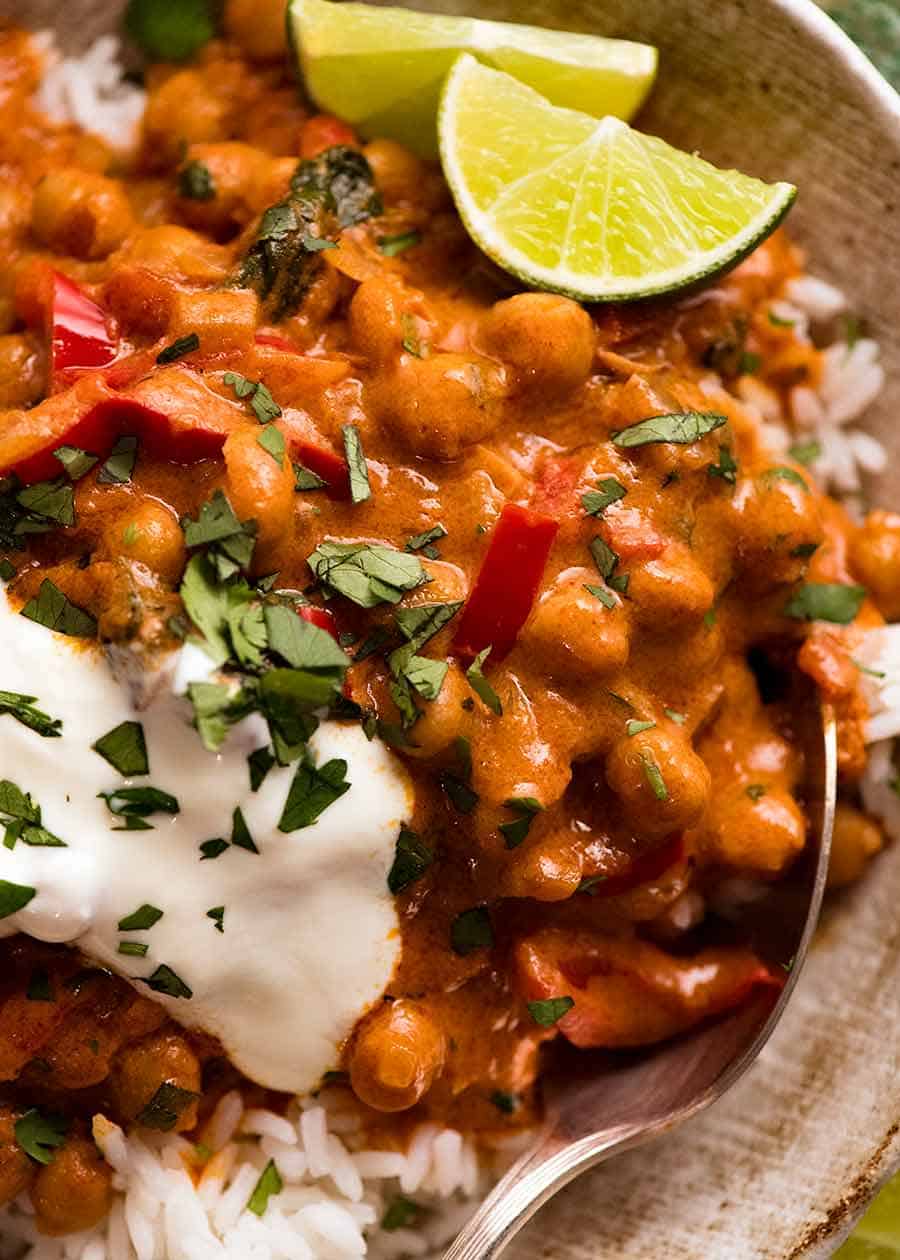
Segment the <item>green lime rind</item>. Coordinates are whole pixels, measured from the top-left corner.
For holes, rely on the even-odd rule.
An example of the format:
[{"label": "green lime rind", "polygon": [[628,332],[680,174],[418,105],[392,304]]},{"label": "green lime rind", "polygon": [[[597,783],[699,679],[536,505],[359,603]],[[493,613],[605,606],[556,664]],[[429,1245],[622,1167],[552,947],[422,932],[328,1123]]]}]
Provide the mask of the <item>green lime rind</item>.
[{"label": "green lime rind", "polygon": [[354,125],[366,137],[386,136],[406,145],[422,157],[438,156],[436,121],[443,82],[461,52],[470,52],[487,64],[522,79],[559,106],[575,108],[598,117],[610,114],[629,119],[643,103],[655,79],[657,51],[648,45],[508,23],[417,13],[407,9],[323,0],[291,0],[287,19],[289,39],[308,94],[317,105]]},{"label": "green lime rind", "polygon": [[464,55],[459,58],[445,84],[438,121],[443,167],[461,216],[471,236],[491,259],[530,286],[551,290],[588,302],[640,300],[687,289],[735,266],[777,227],[792,206],[797,190],[788,183],[769,185],[736,171],[724,171],[609,117],[599,120],[582,113],[555,107],[531,88]]}]

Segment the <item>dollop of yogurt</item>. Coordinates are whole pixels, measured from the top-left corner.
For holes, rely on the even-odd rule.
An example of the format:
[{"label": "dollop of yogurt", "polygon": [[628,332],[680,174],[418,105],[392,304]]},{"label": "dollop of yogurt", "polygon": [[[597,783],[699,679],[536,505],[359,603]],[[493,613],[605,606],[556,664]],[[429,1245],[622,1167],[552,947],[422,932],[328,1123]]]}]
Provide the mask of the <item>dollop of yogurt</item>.
[{"label": "dollop of yogurt", "polygon": [[[100,648],[58,635],[19,616],[0,591],[0,689],[36,697],[39,709],[62,722],[61,738],[45,738],[8,715],[0,716],[0,776],[30,795],[41,808],[42,826],[64,841],[66,847],[0,846],[0,879],[36,890],[28,904],[0,921],[0,935],[22,932],[43,941],[70,943],[160,1001],[181,1024],[215,1034],[236,1066],[252,1080],[272,1089],[301,1092],[313,1088],[337,1063],[342,1044],[359,1018],[382,995],[390,981],[400,950],[399,924],[387,881],[399,828],[412,815],[413,795],[408,775],[379,741],[369,742],[358,725],[324,721],[309,743],[313,762],[346,761],[349,790],[326,808],[312,825],[286,834],[277,829],[296,768],[272,768],[256,792],[251,790],[247,757],[269,741],[264,723],[252,716],[235,727],[219,755],[206,751],[190,722],[189,705],[172,690],[171,679],[186,671],[173,668],[165,686],[138,688],[117,682]],[[150,830],[125,831],[98,794],[130,786],[153,786],[177,798],[178,814],[153,813]],[[126,780],[91,747],[97,740],[124,721],[142,722],[149,758],[149,775]],[[237,808],[259,853],[233,844],[205,861],[199,846],[210,839],[230,840]],[[163,968],[174,974],[191,996],[150,991],[145,982]],[[119,924],[146,905],[163,913],[150,928],[122,931]],[[139,712],[134,697],[142,691],[154,698]]]}]

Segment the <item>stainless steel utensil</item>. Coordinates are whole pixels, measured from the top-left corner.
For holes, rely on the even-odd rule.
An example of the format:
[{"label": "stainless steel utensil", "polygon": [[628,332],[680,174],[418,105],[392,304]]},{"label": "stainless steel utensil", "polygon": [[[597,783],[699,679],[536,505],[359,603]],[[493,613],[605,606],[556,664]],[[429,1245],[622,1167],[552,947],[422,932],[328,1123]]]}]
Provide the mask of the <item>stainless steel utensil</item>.
[{"label": "stainless steel utensil", "polygon": [[815,930],[825,886],[836,798],[837,764],[836,727],[832,711],[799,687],[792,711],[805,726],[799,734],[806,753],[805,803],[811,825],[807,852],[793,879],[772,887],[772,893],[756,906],[748,930],[767,945],[767,956],[788,968],[788,979],[775,1007],[762,995],[759,1000],[666,1045],[623,1062],[622,1057],[576,1052],[562,1056],[544,1085],[545,1123],[533,1145],[512,1166],[445,1254],[444,1260],[493,1260],[544,1203],[580,1173],[618,1153],[665,1134],[717,1100],[747,1072],[770,1037],[790,998]]}]

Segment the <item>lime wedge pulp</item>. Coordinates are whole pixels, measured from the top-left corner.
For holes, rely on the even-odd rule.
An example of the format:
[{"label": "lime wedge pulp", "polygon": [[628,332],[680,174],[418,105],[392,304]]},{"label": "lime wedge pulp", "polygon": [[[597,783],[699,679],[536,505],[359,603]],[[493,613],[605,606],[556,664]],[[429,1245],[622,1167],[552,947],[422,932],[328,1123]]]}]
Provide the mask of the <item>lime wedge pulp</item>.
[{"label": "lime wedge pulp", "polygon": [[447,78],[438,116],[443,169],[469,233],[492,259],[530,285],[565,293],[584,301],[625,301],[677,291],[733,266],[774,230],[792,205],[796,191],[789,183],[769,185],[735,171],[724,171],[631,128],[616,117],[597,118],[555,106],[526,85],[463,54]]},{"label": "lime wedge pulp", "polygon": [[657,51],[648,45],[505,23],[418,13],[406,9],[326,0],[292,0],[288,13],[288,31],[310,96],[321,109],[331,112],[357,127],[366,138],[380,136],[395,139],[423,157],[437,157],[436,117],[443,81],[460,52],[465,51],[531,85],[555,104],[578,109],[598,117],[609,114],[629,119],[644,101],[656,73]]},{"label": "lime wedge pulp", "polygon": [[852,1236],[835,1254],[835,1260],[900,1260],[900,1176],[895,1176],[882,1190],[858,1225]]}]

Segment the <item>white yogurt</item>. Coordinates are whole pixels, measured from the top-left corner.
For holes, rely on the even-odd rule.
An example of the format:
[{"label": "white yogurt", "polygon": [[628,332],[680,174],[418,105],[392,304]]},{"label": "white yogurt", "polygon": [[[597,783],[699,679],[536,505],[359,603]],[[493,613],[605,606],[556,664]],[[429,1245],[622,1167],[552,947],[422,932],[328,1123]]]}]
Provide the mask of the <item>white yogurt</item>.
[{"label": "white yogurt", "polygon": [[[414,798],[408,777],[381,743],[368,741],[358,726],[325,721],[309,743],[316,763],[344,758],[351,787],[309,827],[286,835],[276,829],[295,770],[274,767],[257,793],[251,793],[246,756],[268,741],[262,720],[249,718],[235,728],[220,755],[207,753],[190,725],[187,705],[166,686],[143,712],[135,711],[129,688],[120,687],[98,649],[52,633],[14,613],[0,591],[0,689],[36,696],[41,710],[63,721],[62,738],[44,739],[9,716],[0,716],[0,778],[11,780],[41,806],[43,825],[66,842],[68,848],[0,847],[0,879],[37,889],[27,907],[0,922],[0,936],[20,931],[43,941],[68,942],[134,982],[140,991],[161,1001],[181,1023],[213,1033],[246,1076],[269,1088],[301,1092],[315,1087],[324,1072],[336,1066],[341,1045],[358,1019],[388,986],[401,948],[397,915],[386,882],[400,825],[410,817]],[[142,784],[160,788],[179,799],[179,815],[152,815],[153,831],[122,831],[97,793]],[[150,775],[126,781],[90,746],[124,720],[140,720],[145,728]],[[199,845],[210,838],[230,839],[234,807],[239,805],[260,854],[232,846],[216,859],[201,861]],[[190,999],[154,994],[140,982],[164,963],[193,991]],[[163,917],[149,930],[121,932],[117,923],[145,903],[163,910]],[[125,957],[117,951],[123,939],[148,944],[146,957]],[[206,911],[224,905],[223,933]]]}]

